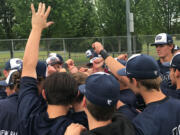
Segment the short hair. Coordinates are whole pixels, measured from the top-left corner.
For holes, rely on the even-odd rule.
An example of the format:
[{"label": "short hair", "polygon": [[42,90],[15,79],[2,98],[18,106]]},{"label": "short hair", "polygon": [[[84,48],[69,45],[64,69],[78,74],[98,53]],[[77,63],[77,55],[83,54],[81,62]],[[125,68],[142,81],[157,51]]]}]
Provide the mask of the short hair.
[{"label": "short hair", "polygon": [[[77,72],[77,73],[72,74],[73,77],[76,81],[78,85],[78,86],[84,84],[85,84],[86,78],[87,80],[88,75],[85,74],[81,72]],[[80,103],[83,99],[84,95],[81,93],[76,97],[75,102],[76,102]]]},{"label": "short hair", "polygon": [[21,70],[20,71],[16,71],[13,73],[12,74],[12,82],[13,84],[8,87],[12,90],[15,89],[15,92],[19,92],[18,91],[20,87],[20,86],[21,72],[22,74]]},{"label": "short hair", "polygon": [[86,104],[87,108],[90,113],[95,119],[95,120],[100,121],[104,121],[111,120],[114,113],[115,113],[116,109],[116,105],[115,105],[111,107],[102,106],[96,105],[92,103],[86,98]]},{"label": "short hair", "polygon": [[63,72],[55,72],[46,78],[43,84],[43,88],[44,88],[47,100],[47,103],[53,105],[68,105],[72,104],[72,103],[77,95],[77,84],[74,78],[69,73]]},{"label": "short hair", "polygon": [[[162,80],[160,77],[158,77],[154,79],[136,79],[136,81],[140,83],[142,85],[149,91],[153,90],[151,89],[156,89],[158,92],[160,88],[160,84]],[[132,78],[128,78],[130,79],[130,82],[132,82]]]}]

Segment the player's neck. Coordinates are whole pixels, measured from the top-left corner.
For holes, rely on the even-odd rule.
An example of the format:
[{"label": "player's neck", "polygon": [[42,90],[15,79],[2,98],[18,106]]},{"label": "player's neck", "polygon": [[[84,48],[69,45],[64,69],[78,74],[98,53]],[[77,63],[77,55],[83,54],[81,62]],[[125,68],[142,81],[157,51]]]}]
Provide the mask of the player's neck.
[{"label": "player's neck", "polygon": [[178,80],[176,85],[176,89],[180,90],[180,80]]},{"label": "player's neck", "polygon": [[143,92],[141,92],[141,94],[146,104],[148,104],[154,102],[159,101],[165,98],[166,97],[162,92],[161,90],[157,91],[158,90],[150,90],[152,91],[143,90]]},{"label": "player's neck", "polygon": [[75,112],[83,112],[84,111],[83,107],[82,102],[78,103],[74,103],[73,106]]},{"label": "player's neck", "polygon": [[85,111],[87,115],[88,120],[89,130],[93,130],[93,129],[105,126],[113,122],[111,120],[105,121],[99,121],[95,120],[89,112]]},{"label": "player's neck", "polygon": [[57,117],[66,115],[69,110],[69,106],[55,105],[48,105],[47,112],[49,116],[49,118],[56,118]]},{"label": "player's neck", "polygon": [[162,63],[166,62],[170,62],[172,58],[173,54],[171,54],[165,57],[160,58],[160,62]]}]

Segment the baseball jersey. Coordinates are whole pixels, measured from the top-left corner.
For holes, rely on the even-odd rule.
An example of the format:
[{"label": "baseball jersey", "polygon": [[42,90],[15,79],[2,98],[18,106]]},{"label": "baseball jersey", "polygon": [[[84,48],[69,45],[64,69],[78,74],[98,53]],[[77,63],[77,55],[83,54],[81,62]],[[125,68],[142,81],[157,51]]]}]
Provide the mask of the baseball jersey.
[{"label": "baseball jersey", "polygon": [[158,65],[159,65],[161,75],[162,74],[167,74],[165,73],[169,72],[169,67],[165,67],[160,61],[161,60],[157,60]]},{"label": "baseball jersey", "polygon": [[17,108],[18,96],[16,93],[11,95],[5,99],[0,100],[0,135],[17,135],[17,127],[18,123],[17,118]]},{"label": "baseball jersey", "polygon": [[52,118],[49,118],[48,114],[44,108],[45,108],[44,102],[41,99],[38,94],[37,81],[36,79],[29,77],[25,77],[21,78],[21,84],[19,93],[18,104],[18,116],[19,120],[18,131],[18,135],[64,135],[64,133],[66,129],[66,127],[72,123],[72,121],[66,116],[60,116],[56,118],[50,119]]},{"label": "baseball jersey", "polygon": [[137,102],[136,96],[133,91],[129,89],[124,89],[126,90],[120,90],[120,96],[119,97],[120,101],[121,101],[126,104],[130,106],[131,106],[135,107],[136,105],[136,100]]},{"label": "baseball jersey", "polygon": [[133,120],[139,113],[134,107],[126,105],[124,105],[117,109],[117,112],[120,113],[130,120]]},{"label": "baseball jersey", "polygon": [[7,95],[5,91],[5,87],[0,86],[0,99],[4,99],[8,96]]},{"label": "baseball jersey", "polygon": [[164,94],[171,97],[178,99],[180,99],[180,90],[178,90],[177,91],[176,86],[167,86],[167,84],[162,82],[161,85],[161,89]]},{"label": "baseball jersey", "polygon": [[137,135],[180,135],[175,133],[179,133],[180,121],[180,101],[176,99],[169,97],[167,97],[160,101],[154,102],[153,102],[147,105],[143,112],[138,115],[133,119],[133,123],[135,126]]},{"label": "baseball jersey", "polygon": [[88,122],[87,117],[84,111],[80,112],[72,112],[74,111],[70,112],[69,117],[72,121],[73,120],[74,123],[78,123],[83,125],[84,126],[88,129]]}]

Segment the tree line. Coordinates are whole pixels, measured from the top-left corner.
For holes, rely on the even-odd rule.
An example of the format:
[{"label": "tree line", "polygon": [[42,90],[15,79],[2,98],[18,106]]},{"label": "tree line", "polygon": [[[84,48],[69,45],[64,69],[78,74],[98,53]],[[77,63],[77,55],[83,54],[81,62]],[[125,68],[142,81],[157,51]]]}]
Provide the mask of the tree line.
[{"label": "tree line", "polygon": [[[55,22],[52,27],[49,28],[44,31],[42,37],[45,38],[59,38],[82,37],[87,37],[120,36],[126,36],[126,0],[23,0],[19,1],[15,0],[1,0],[0,9],[0,39],[16,39],[27,38],[29,34],[31,27],[31,18],[30,5],[32,1],[37,8],[39,1],[43,2],[52,7],[52,12],[49,19]],[[131,35],[153,35],[158,33],[165,32],[172,34],[176,34],[180,33],[180,0],[130,0],[131,6],[131,10],[134,14],[134,25],[135,31]],[[86,44],[93,42],[90,40],[82,41],[78,40],[76,41],[66,41],[73,45],[74,44],[78,44],[75,49],[81,48]],[[120,43],[120,38],[115,41],[109,42],[110,45],[114,42],[118,43],[118,47],[109,49],[113,50],[118,50],[122,49],[121,44],[126,44],[126,40]],[[6,45],[1,47],[0,48],[8,47]],[[138,45],[142,45],[139,40]],[[108,45],[108,42],[105,44]],[[137,40],[138,43],[138,37]]]}]

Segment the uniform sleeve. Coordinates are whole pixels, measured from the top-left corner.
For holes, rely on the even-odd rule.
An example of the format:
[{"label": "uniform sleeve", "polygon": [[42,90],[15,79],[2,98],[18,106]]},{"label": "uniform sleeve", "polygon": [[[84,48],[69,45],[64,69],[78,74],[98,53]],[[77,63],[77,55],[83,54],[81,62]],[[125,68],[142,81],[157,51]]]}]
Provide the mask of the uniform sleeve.
[{"label": "uniform sleeve", "polygon": [[158,132],[158,128],[161,128],[157,126],[159,125],[155,122],[154,118],[153,118],[149,115],[140,115],[142,114],[139,115],[135,118],[133,120],[133,124],[135,128],[136,135],[156,135]]},{"label": "uniform sleeve", "polygon": [[36,114],[37,114],[38,110],[39,110],[40,100],[38,93],[37,82],[37,80],[33,78],[29,77],[23,77],[21,80],[20,84],[20,88],[18,96],[18,118],[19,122],[24,121],[22,120],[27,120],[31,115]]},{"label": "uniform sleeve", "polygon": [[139,114],[137,110],[133,107],[127,106],[129,105],[125,105],[121,107],[116,111],[119,113],[121,113],[125,116],[130,120],[132,120]]}]

